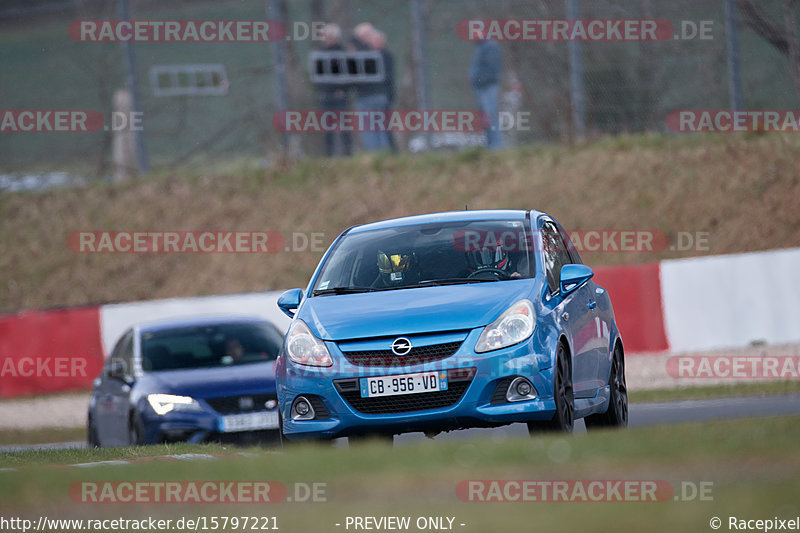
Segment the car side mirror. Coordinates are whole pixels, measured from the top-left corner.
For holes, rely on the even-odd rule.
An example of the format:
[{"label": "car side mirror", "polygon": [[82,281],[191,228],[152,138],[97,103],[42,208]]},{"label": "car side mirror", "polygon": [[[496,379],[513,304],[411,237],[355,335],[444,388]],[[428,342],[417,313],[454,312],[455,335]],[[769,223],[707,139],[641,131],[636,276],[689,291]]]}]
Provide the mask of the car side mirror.
[{"label": "car side mirror", "polygon": [[594,273],[588,266],[581,264],[569,264],[563,266],[560,273],[560,289],[563,297],[575,290],[593,277]]},{"label": "car side mirror", "polygon": [[128,374],[128,370],[127,365],[125,361],[120,359],[114,359],[109,363],[106,374],[108,377],[118,379],[127,382],[129,381]]},{"label": "car side mirror", "polygon": [[277,302],[278,307],[288,316],[291,318],[295,315],[295,311],[299,306],[303,298],[303,291],[299,288],[287,290],[280,296]]}]

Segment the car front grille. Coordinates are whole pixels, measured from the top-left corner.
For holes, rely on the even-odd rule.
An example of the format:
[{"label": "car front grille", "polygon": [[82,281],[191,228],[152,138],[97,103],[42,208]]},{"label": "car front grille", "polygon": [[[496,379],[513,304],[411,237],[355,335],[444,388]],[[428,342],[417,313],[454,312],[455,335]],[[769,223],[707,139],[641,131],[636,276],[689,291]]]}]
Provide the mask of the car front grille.
[{"label": "car front grille", "polygon": [[451,356],[458,350],[463,342],[462,341],[424,346],[414,346],[407,355],[399,356],[389,350],[353,351],[342,351],[345,357],[353,365],[365,367],[398,367],[416,365],[441,360]]},{"label": "car front grille", "polygon": [[242,395],[230,396],[204,399],[215,411],[221,414],[237,413],[253,411],[262,411],[268,408],[264,405],[271,400],[277,402],[277,396],[274,394],[264,394]]},{"label": "car front grille", "polygon": [[461,399],[472,381],[475,374],[475,368],[464,368],[448,371],[448,389],[444,391],[368,398],[361,397],[358,379],[348,379],[336,380],[334,383],[341,396],[357,411],[366,414],[388,414],[420,411],[447,407],[455,404]]}]

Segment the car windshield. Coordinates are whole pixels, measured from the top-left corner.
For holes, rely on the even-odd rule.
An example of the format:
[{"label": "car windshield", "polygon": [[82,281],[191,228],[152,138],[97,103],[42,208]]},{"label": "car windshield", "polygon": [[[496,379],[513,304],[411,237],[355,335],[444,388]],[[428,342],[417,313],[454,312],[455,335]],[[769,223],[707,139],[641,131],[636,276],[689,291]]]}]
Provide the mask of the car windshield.
[{"label": "car windshield", "polygon": [[267,324],[251,323],[228,323],[224,324],[184,327],[153,332],[142,333],[142,369],[146,372],[181,369],[219,367],[275,360],[282,343],[282,335],[273,327]]},{"label": "car windshield", "polygon": [[350,233],[338,242],[323,266],[310,295],[317,296],[441,285],[504,281],[531,277],[535,271],[530,234],[523,220],[485,220],[417,225]]}]

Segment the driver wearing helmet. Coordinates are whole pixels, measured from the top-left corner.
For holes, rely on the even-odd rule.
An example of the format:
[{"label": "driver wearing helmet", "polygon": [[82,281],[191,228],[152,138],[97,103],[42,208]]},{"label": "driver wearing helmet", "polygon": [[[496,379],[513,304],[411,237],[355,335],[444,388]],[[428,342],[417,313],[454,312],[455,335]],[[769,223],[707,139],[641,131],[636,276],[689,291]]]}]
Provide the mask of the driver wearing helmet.
[{"label": "driver wearing helmet", "polygon": [[421,280],[418,260],[415,252],[406,250],[389,253],[382,251],[378,251],[377,256],[377,264],[379,272],[378,277],[373,284],[373,287],[399,287],[417,283]]},{"label": "driver wearing helmet", "polygon": [[501,242],[497,241],[495,244],[476,250],[467,252],[467,256],[468,264],[471,270],[470,277],[478,277],[484,275],[494,275],[503,279],[507,279],[511,278],[516,279],[521,277],[520,273],[514,269],[510,255]]}]

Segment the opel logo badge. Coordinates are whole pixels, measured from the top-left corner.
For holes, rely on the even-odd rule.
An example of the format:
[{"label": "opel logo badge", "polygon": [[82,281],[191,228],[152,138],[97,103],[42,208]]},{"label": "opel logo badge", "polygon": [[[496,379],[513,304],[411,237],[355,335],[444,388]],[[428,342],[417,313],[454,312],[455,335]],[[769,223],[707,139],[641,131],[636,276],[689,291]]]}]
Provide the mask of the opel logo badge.
[{"label": "opel logo badge", "polygon": [[391,344],[391,349],[394,354],[399,356],[403,356],[409,353],[412,347],[411,341],[404,337],[399,337]]}]

